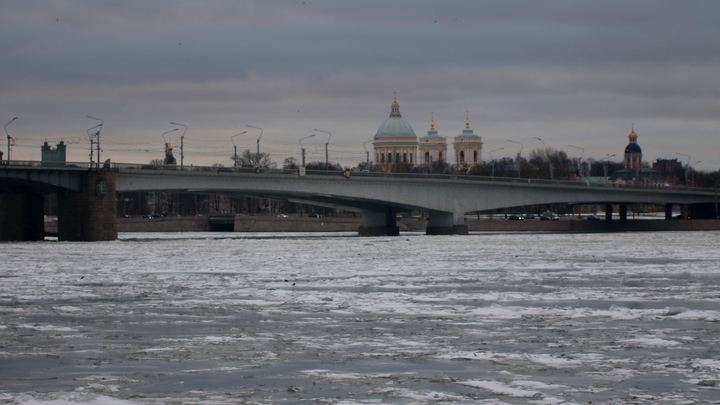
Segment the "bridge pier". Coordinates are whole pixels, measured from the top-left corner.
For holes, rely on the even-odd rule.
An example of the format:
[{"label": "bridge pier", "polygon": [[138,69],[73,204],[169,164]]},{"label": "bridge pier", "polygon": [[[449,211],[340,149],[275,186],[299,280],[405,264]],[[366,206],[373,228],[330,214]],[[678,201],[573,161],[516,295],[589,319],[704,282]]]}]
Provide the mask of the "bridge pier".
[{"label": "bridge pier", "polygon": [[681,204],[681,219],[688,219],[689,217],[689,205],[687,204]]},{"label": "bridge pier", "polygon": [[669,203],[667,204],[665,204],[665,219],[667,220],[671,220],[672,218],[672,216],[673,204]]},{"label": "bridge pier", "polygon": [[81,192],[67,191],[58,194],[58,240],[63,241],[104,241],[117,239],[117,218],[116,185],[114,172],[98,170],[85,173],[81,176]]},{"label": "bridge pier", "polygon": [[399,236],[399,228],[396,224],[396,210],[388,206],[386,211],[373,211],[363,210],[362,215],[362,224],[358,230],[359,235],[364,236]]},{"label": "bridge pier", "polygon": [[426,230],[426,235],[468,235],[468,228],[464,221],[464,215],[450,212],[430,211],[429,215],[428,224]]},{"label": "bridge pier", "polygon": [[0,240],[5,241],[36,241],[44,239],[44,195],[25,191],[19,191],[17,192],[10,192],[0,193]]},{"label": "bridge pier", "polygon": [[613,207],[612,204],[605,204],[605,220],[610,221],[612,220]]},{"label": "bridge pier", "polygon": [[626,221],[627,219],[628,209],[627,204],[620,204],[619,209],[619,219],[622,221]]}]

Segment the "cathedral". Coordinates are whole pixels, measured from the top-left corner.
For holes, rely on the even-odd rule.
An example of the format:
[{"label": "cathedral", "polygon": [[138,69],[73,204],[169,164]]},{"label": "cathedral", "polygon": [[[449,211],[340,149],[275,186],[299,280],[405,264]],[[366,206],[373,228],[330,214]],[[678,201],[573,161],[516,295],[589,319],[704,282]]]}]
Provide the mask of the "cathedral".
[{"label": "cathedral", "polygon": [[664,178],[658,171],[651,169],[642,167],[642,149],[637,141],[638,136],[634,131],[634,125],[628,137],[628,143],[624,151],[624,168],[613,173],[609,180],[616,183],[627,183],[660,184],[664,183]]},{"label": "cathedral", "polygon": [[[448,162],[448,146],[446,138],[439,135],[434,123],[434,119],[431,115],[431,127],[426,136],[419,139],[410,124],[402,118],[396,97],[391,105],[391,112],[388,119],[379,126],[373,141],[375,157],[375,170],[386,171],[397,171],[400,165],[409,166],[421,165],[430,166],[436,162]],[[456,136],[453,143],[454,153],[454,162],[457,168],[466,168],[472,165],[480,163],[483,143],[481,137],[475,134],[470,127],[469,112],[466,116],[465,127],[460,135]]]}]

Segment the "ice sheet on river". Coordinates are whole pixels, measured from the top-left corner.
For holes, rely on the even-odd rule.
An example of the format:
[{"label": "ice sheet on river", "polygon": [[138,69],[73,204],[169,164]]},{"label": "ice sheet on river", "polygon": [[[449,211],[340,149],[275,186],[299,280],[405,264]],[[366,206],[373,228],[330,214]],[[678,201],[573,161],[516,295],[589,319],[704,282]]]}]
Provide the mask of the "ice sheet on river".
[{"label": "ice sheet on river", "polygon": [[177,403],[202,404],[248,403],[259,404],[291,403],[508,404],[667,404],[720,403],[720,231],[604,234],[478,234],[434,237],[410,233],[395,237],[364,238],[349,234],[246,234],[234,233],[122,234],[119,241],[90,243],[43,242],[0,243],[0,403],[60,405],[74,404],[113,405]]}]

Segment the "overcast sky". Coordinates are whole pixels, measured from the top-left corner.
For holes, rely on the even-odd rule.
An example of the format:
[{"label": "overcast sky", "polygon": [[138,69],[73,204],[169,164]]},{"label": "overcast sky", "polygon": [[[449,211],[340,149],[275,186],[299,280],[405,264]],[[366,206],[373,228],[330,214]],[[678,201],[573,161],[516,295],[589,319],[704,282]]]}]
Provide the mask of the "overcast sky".
[{"label": "overcast sky", "polygon": [[[330,134],[330,160],[353,166],[366,158],[363,142],[371,141],[379,125],[388,117],[395,92],[403,115],[420,138],[428,133],[432,113],[440,135],[451,138],[461,134],[468,110],[472,129],[483,138],[485,152],[504,147],[492,157],[514,157],[521,147],[507,140],[523,143],[523,156],[543,144],[566,151],[570,156],[600,159],[616,153],[612,160],[620,161],[633,123],[646,161],[674,157],[701,170],[720,170],[720,1],[473,1],[373,1],[303,0],[283,1],[8,0],[0,2],[0,120],[3,125],[18,116],[6,129],[15,140],[11,158],[39,160],[43,140],[54,145],[62,139],[69,143],[68,160],[88,161],[87,129],[98,123],[87,115],[105,120],[101,136],[102,160],[144,163],[163,156],[163,133],[178,128],[169,121],[189,126],[184,141],[185,164],[231,164],[233,134],[249,131],[233,139],[239,150],[255,147],[260,131],[246,125],[264,128],[259,148],[280,164],[286,156],[300,157],[299,138],[318,134],[304,141],[309,161],[325,159],[324,145]],[[179,146],[182,129],[165,135],[172,145]],[[0,150],[7,153],[7,142],[0,142]]]}]

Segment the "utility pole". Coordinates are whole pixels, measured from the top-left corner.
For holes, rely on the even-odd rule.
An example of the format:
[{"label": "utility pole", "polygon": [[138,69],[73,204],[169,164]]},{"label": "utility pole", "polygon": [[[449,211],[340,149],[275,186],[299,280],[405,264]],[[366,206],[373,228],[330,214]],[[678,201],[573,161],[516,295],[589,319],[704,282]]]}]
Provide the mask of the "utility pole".
[{"label": "utility pole", "polygon": [[184,163],[184,137],[187,130],[187,126],[178,123],[172,122],[170,122],[170,124],[184,127],[184,130],[182,135],[181,136],[180,150],[181,162],[181,166],[180,164],[181,170],[182,170]]},{"label": "utility pole", "polygon": [[14,121],[18,119],[18,117],[15,117],[9,121],[4,127],[6,133],[7,139],[7,159],[8,163],[11,159],[11,142],[12,138],[9,135],[7,131],[7,126]]},{"label": "utility pole", "polygon": [[325,144],[325,152],[326,162],[325,169],[328,170],[329,166],[329,157],[328,146],[332,135],[330,132],[317,129],[313,129],[316,131],[328,134],[329,136],[327,141]]}]

